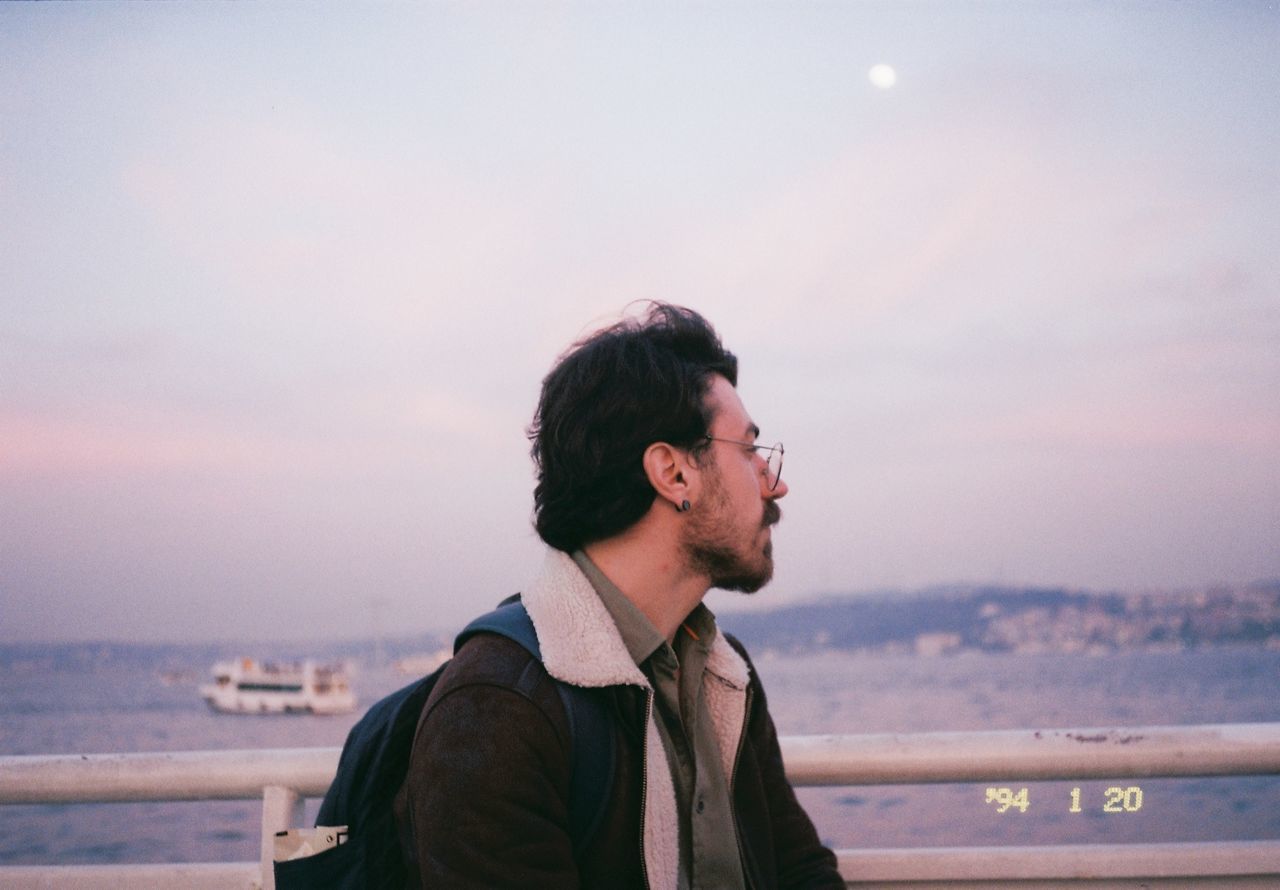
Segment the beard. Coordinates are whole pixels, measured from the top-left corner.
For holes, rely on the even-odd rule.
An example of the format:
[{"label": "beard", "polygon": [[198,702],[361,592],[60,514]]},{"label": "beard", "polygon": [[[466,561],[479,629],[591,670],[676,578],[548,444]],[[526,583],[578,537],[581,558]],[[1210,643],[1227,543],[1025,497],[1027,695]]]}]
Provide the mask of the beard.
[{"label": "beard", "polygon": [[[777,523],[782,513],[774,500],[766,501],[763,516],[759,527],[745,531],[737,530],[733,524],[724,521],[725,501],[716,490],[707,501],[709,509],[691,515],[683,547],[689,566],[695,571],[708,577],[712,586],[720,589],[751,594],[759,590],[771,580],[773,573],[772,540],[766,541],[762,548],[755,550],[755,537],[761,531]],[[749,535],[745,544],[737,544],[733,539]]]}]

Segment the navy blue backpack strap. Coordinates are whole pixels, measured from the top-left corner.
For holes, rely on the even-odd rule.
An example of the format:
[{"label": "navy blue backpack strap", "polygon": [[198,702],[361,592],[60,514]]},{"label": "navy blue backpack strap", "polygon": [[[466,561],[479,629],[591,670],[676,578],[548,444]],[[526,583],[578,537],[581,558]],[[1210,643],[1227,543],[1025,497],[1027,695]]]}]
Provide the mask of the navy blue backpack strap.
[{"label": "navy blue backpack strap", "polygon": [[[615,767],[615,755],[612,728],[603,702],[604,691],[575,686],[552,678],[565,710],[571,741],[570,831],[575,854],[581,854],[595,833],[605,811]],[[458,651],[467,640],[479,633],[495,633],[517,642],[541,663],[541,652],[535,628],[517,594],[506,599],[494,610],[472,621],[456,638],[454,652]]]},{"label": "navy blue backpack strap", "polygon": [[349,827],[347,842],[307,858],[273,863],[277,890],[370,890],[403,886],[407,877],[393,811],[393,801],[405,776],[419,715],[442,671],[438,669],[378,701],[350,731],[342,750],[336,774],[321,804],[316,825]]},{"label": "navy blue backpack strap", "polygon": [[[392,804],[406,774],[416,732],[429,695],[445,670],[444,666],[378,701],[353,727],[342,750],[336,775],[321,804],[317,825],[349,826],[348,842],[306,858],[274,863],[277,890],[378,890],[405,885],[406,873]],[[605,690],[585,689],[554,680],[567,717],[571,739],[570,830],[575,856],[581,855],[595,833],[604,813],[612,784],[615,757],[613,729],[604,706]],[[476,633],[495,633],[513,640],[541,662],[536,630],[517,596],[468,625],[456,640],[455,650]]]},{"label": "navy blue backpack strap", "polygon": [[470,622],[455,638],[454,649],[455,656],[466,641],[476,634],[485,632],[498,634],[518,643],[536,659],[541,662],[540,646],[533,623],[519,598],[518,593],[502,601],[498,607]]},{"label": "navy blue backpack strap", "polygon": [[570,797],[570,827],[575,855],[581,855],[595,834],[604,815],[615,770],[615,752],[612,726],[606,713],[602,690],[585,689],[557,681],[556,685],[566,711],[573,746]]}]

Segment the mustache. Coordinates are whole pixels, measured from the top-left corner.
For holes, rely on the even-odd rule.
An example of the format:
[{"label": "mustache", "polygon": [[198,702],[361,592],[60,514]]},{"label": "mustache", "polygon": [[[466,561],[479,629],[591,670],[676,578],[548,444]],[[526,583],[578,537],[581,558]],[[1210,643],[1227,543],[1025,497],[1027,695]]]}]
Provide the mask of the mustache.
[{"label": "mustache", "polygon": [[776,524],[781,520],[782,514],[780,508],[775,501],[766,501],[762,522],[762,527],[768,527]]}]

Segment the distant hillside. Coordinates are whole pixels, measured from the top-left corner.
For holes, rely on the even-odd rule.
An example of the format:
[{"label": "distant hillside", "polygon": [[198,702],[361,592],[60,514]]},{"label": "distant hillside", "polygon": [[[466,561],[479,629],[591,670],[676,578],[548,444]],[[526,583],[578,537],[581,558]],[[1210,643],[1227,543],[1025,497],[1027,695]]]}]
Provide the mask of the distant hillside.
[{"label": "distant hillside", "polygon": [[1280,646],[1280,580],[1234,588],[1216,588],[1195,592],[1131,594],[1074,592],[1058,588],[977,587],[892,596],[835,598],[762,612],[721,615],[721,623],[751,647],[793,652],[825,648],[909,651],[934,654],[965,649],[990,651],[1045,652],[1105,651],[1126,648],[1178,649],[1205,645],[1250,644]]},{"label": "distant hillside", "polygon": [[160,644],[109,642],[51,643],[0,643],[0,671],[11,673],[91,672],[99,669],[188,672],[196,671],[202,681],[215,661],[243,656],[279,661],[298,661],[309,658],[330,663],[348,659],[360,662],[389,661],[409,655],[435,651],[443,643],[434,633],[414,637],[380,641],[364,640],[271,643],[226,641],[213,643]]},{"label": "distant hillside", "polygon": [[1118,597],[1070,593],[1062,589],[1009,589],[980,588],[938,596],[915,594],[830,600],[785,607],[765,612],[721,616],[721,624],[749,645],[796,651],[814,648],[851,649],[882,648],[896,643],[913,647],[921,634],[955,634],[959,646],[983,649],[990,617],[994,614],[1011,614],[1037,608],[1057,612],[1064,607],[1087,608],[1094,605],[1116,613],[1124,609]]},{"label": "distant hillside", "polygon": [[[959,587],[890,595],[833,598],[758,612],[721,614],[721,624],[753,649],[803,653],[821,649],[859,650],[942,654],[966,649],[993,652],[1087,652],[1144,649],[1174,650],[1211,645],[1263,645],[1280,649],[1280,579],[1237,587],[1161,593],[1092,593],[1055,588]],[[136,668],[151,670],[206,670],[216,659],[246,655],[281,661],[311,657],[326,660],[386,661],[412,654],[432,652],[447,643],[447,635],[423,634],[393,639],[270,644],[261,643],[139,644],[114,643],[0,644],[0,670],[28,672]]]}]

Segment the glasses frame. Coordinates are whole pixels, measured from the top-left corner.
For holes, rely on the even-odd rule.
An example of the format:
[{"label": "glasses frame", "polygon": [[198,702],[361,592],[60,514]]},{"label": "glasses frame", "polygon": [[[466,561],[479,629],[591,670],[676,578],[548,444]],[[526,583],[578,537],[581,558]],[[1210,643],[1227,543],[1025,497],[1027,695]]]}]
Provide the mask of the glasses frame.
[{"label": "glasses frame", "polygon": [[[703,437],[706,442],[723,442],[738,445],[756,452],[765,452],[766,478],[769,483],[769,492],[775,491],[780,482],[785,450],[781,441],[769,446],[749,442],[718,437],[708,434]],[[776,474],[772,472],[772,462],[774,453],[777,453],[777,467]],[[768,481],[771,474],[772,480]]]}]

